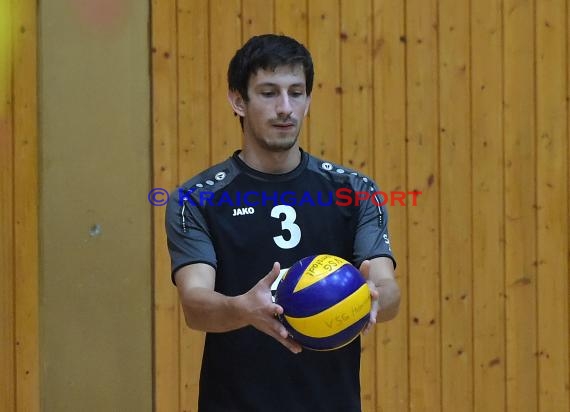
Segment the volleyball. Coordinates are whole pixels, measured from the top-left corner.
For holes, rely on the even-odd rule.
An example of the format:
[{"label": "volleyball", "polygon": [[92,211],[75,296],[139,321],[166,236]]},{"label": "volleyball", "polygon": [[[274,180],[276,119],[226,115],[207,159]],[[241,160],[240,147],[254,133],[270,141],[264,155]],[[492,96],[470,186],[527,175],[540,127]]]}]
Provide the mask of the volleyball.
[{"label": "volleyball", "polygon": [[276,289],[275,302],[283,307],[283,313],[279,317],[292,338],[307,349],[323,351],[337,349],[350,343],[358,336],[368,322],[371,308],[371,300],[369,287],[360,272],[346,260],[333,255],[322,254],[303,258],[290,267],[281,279]]}]

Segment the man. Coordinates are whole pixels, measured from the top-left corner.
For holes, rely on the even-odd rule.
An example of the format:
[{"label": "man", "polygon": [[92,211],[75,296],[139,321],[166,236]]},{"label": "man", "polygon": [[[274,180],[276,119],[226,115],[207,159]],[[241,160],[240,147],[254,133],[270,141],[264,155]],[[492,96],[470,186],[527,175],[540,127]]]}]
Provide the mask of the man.
[{"label": "man", "polygon": [[172,278],[178,289],[187,325],[191,328],[207,332],[200,381],[199,410],[205,412],[308,411],[360,412],[360,337],[341,349],[324,352],[302,350],[275,316],[284,310],[272,300],[271,288],[281,271],[303,257],[325,253],[339,256],[356,265],[368,280],[373,303],[368,329],[377,322],[389,320],[397,314],[400,291],[394,277],[394,266],[387,229],[387,214],[376,195],[370,197],[376,201],[338,203],[334,195],[342,188],[344,194],[374,193],[378,190],[370,179],[356,172],[313,157],[300,149],[298,138],[302,123],[309,109],[313,79],[313,64],[310,54],[300,43],[286,36],[264,35],[251,38],[233,57],[228,69],[229,103],[242,124],[243,146],[232,157],[192,178],[173,193],[167,209],[166,226],[172,263]]}]

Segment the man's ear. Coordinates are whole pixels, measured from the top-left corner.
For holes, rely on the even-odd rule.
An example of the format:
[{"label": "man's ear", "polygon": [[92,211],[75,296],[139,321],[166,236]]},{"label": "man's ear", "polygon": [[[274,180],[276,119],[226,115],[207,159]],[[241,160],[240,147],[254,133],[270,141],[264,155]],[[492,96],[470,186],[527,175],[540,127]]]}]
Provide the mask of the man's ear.
[{"label": "man's ear", "polygon": [[230,103],[234,112],[241,117],[245,117],[245,112],[246,104],[240,93],[236,91],[231,90],[229,91],[228,92],[228,100]]}]

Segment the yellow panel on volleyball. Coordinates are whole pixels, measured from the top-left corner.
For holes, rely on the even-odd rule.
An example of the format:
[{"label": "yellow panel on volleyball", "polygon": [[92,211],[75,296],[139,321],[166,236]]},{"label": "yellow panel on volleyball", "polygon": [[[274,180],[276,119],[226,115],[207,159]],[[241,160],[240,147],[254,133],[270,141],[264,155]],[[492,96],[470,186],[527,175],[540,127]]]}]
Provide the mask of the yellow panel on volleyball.
[{"label": "yellow panel on volleyball", "polygon": [[370,290],[366,282],[358,289],[340,302],[321,312],[311,316],[300,318],[285,316],[286,321],[297,331],[304,335],[315,338],[322,338],[334,335],[342,331],[362,318],[370,312],[371,306]]},{"label": "yellow panel on volleyball", "polygon": [[336,256],[324,254],[325,255],[318,255],[304,271],[295,287],[294,292],[297,292],[317,282],[331,274],[343,265],[350,263],[343,259]]}]

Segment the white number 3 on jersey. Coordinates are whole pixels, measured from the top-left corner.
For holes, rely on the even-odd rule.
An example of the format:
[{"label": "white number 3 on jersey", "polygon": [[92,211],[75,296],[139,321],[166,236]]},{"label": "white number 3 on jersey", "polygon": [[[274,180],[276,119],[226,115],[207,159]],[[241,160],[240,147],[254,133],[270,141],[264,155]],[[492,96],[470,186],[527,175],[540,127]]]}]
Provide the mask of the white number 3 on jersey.
[{"label": "white number 3 on jersey", "polygon": [[272,237],[278,247],[285,249],[290,249],[298,245],[301,239],[301,230],[299,226],[294,223],[296,218],[296,212],[293,207],[286,205],[277,205],[271,211],[271,217],[279,219],[283,213],[286,217],[281,223],[282,230],[289,232],[289,240],[286,240],[283,235]]}]

